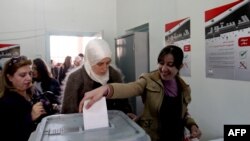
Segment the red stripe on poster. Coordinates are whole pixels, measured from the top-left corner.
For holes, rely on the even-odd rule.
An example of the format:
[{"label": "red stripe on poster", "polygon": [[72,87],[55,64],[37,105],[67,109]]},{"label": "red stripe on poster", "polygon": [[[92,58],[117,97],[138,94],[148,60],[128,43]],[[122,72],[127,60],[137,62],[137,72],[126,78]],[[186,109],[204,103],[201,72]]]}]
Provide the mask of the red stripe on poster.
[{"label": "red stripe on poster", "polygon": [[237,1],[232,3],[222,6],[212,9],[211,10],[205,11],[205,22],[206,22],[214,18],[227,10],[240,3],[245,0],[239,0]]},{"label": "red stripe on poster", "polygon": [[184,18],[184,19],[179,20],[166,24],[165,25],[165,32],[166,32],[170,30],[175,27],[175,26],[179,24],[186,19],[188,18]]},{"label": "red stripe on poster", "polygon": [[17,45],[18,44],[0,44],[0,48],[9,47]]}]

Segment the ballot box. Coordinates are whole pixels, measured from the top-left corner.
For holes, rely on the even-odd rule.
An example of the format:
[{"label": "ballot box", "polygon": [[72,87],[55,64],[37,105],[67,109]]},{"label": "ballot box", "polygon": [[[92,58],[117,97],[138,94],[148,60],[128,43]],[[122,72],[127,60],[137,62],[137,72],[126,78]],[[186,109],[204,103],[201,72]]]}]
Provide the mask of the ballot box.
[{"label": "ballot box", "polygon": [[100,128],[85,130],[83,124],[83,117],[82,113],[68,114],[64,114],[52,115],[44,118],[38,125],[36,130],[30,135],[29,141],[150,141],[150,138],[143,129],[139,126],[126,115],[122,111],[110,110],[108,113],[109,123],[109,127]]}]

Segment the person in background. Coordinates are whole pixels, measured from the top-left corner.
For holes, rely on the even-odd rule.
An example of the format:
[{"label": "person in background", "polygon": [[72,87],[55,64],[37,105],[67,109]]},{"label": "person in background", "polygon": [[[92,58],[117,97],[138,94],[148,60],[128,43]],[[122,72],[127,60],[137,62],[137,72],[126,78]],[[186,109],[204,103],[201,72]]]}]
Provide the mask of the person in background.
[{"label": "person in background", "polygon": [[1,140],[3,139],[11,141],[27,141],[30,135],[36,128],[36,122],[35,122],[38,118],[46,113],[43,106],[42,102],[31,103],[32,93],[33,95],[32,84],[32,71],[31,66],[32,62],[24,56],[17,56],[19,57],[14,57],[7,61],[6,62],[3,68],[3,72],[1,80],[2,86],[1,84],[0,93],[0,126]]},{"label": "person in background", "polygon": [[81,57],[81,64],[85,63],[84,62],[84,54],[83,53],[79,53],[78,56]]},{"label": "person in background", "polygon": [[66,56],[64,62],[61,66],[59,70],[59,74],[58,79],[61,86],[64,79],[65,79],[66,75],[73,67],[72,63],[72,59],[71,56]]},{"label": "person in background", "polygon": [[191,101],[191,92],[190,88],[179,75],[179,72],[182,67],[183,63],[183,53],[182,49],[174,45],[170,45],[163,48],[160,53],[158,57],[158,69],[149,73],[142,74],[139,79],[133,82],[125,84],[114,83],[108,84],[86,93],[84,97],[81,101],[79,105],[79,112],[82,112],[82,108],[85,100],[89,99],[90,100],[86,106],[88,108],[92,105],[99,99],[104,96],[109,99],[123,98],[135,96],[142,96],[143,101],[144,105],[144,110],[137,123],[150,135],[152,141],[183,141],[184,137],[184,131],[185,127],[190,130],[191,136],[193,138],[200,138],[201,132],[197,125],[188,112],[188,105]]},{"label": "person in background", "polygon": [[[62,111],[60,112],[64,114],[71,113],[78,113],[78,108],[79,104],[85,93],[89,91],[111,82],[115,82],[120,83],[122,82],[122,75],[120,71],[115,67],[111,65],[111,52],[110,48],[108,44],[105,40],[99,39],[92,39],[87,45],[85,51],[85,60],[84,65],[76,70],[70,73],[66,79],[66,83],[63,87],[65,88],[63,94]],[[127,99],[112,100],[110,98],[107,102],[107,110],[120,110],[126,113],[131,113],[132,111]]]},{"label": "person in background", "polygon": [[82,65],[82,60],[80,56],[76,56],[74,59],[74,62],[73,67],[76,68]]},{"label": "person in background", "polygon": [[33,72],[33,84],[35,87],[37,91],[36,95],[33,96],[33,99],[36,100],[43,100],[49,102],[51,107],[48,106],[50,105],[47,105],[46,110],[47,114],[45,115],[50,115],[54,114],[59,113],[59,107],[61,100],[60,98],[61,94],[61,90],[60,85],[58,81],[52,77],[52,75],[49,71],[48,67],[44,60],[41,59],[41,58],[37,58],[33,60],[32,68]]},{"label": "person in background", "polygon": [[57,65],[54,61],[55,60],[51,60],[51,69],[52,77],[56,79],[57,81],[59,72],[59,67]]}]

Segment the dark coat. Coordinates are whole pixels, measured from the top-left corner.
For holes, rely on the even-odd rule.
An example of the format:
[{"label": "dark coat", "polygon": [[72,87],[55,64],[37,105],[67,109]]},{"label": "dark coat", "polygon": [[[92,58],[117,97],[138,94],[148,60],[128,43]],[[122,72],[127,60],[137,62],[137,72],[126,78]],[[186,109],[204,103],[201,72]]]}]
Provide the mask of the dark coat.
[{"label": "dark coat", "polygon": [[[49,115],[51,115],[56,114],[60,112],[60,108],[56,108],[52,105],[56,104],[59,105],[61,104],[61,90],[59,82],[55,79],[53,78],[49,78],[47,79],[43,79],[41,82],[41,86],[42,92],[37,89],[34,86],[31,102],[34,104],[38,102],[42,102],[43,104],[43,106],[46,112],[47,113],[43,115],[36,120],[37,124],[38,123],[45,117]],[[39,82],[38,80],[37,82]],[[57,107],[59,107],[58,105]]]},{"label": "dark coat", "polygon": [[61,88],[59,83],[56,79],[52,78],[49,79],[45,81],[41,82],[41,87],[43,91],[44,92],[48,91],[52,92],[54,96],[53,99],[51,99],[52,104],[53,103],[60,104],[61,100],[60,98],[61,94]]},{"label": "dark coat", "polygon": [[[92,80],[88,75],[85,69],[84,64],[83,66],[72,72],[69,75],[66,79],[64,88],[65,88],[62,96],[63,96],[62,108],[61,113],[78,113],[79,104],[83,97],[85,93],[101,86],[101,84]],[[128,113],[132,112],[131,108],[128,102],[128,99],[118,99],[114,100],[107,100],[107,109],[110,110],[120,110],[124,112],[124,113]],[[118,83],[122,83],[122,76],[120,72],[113,67],[111,65],[109,68],[109,78],[110,76],[108,83],[116,82]]]},{"label": "dark coat", "polygon": [[35,130],[36,126],[36,125],[32,120],[31,114],[32,108],[32,104],[25,99],[24,97],[19,94],[15,92],[6,92],[9,94],[5,94],[1,99],[0,97],[0,130],[1,140],[4,139],[11,141],[26,141],[28,140],[31,133]]}]

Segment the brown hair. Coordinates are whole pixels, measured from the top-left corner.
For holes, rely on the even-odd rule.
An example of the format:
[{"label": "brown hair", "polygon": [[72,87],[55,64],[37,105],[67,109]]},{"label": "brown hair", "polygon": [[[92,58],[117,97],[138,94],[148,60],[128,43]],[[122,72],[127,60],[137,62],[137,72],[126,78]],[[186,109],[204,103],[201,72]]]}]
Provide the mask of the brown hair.
[{"label": "brown hair", "polygon": [[2,97],[3,96],[5,91],[6,91],[6,89],[10,90],[15,91],[15,89],[12,84],[9,80],[7,76],[8,75],[9,75],[13,76],[16,71],[21,67],[28,65],[31,65],[32,64],[31,60],[30,60],[25,56],[16,56],[18,57],[13,57],[7,61],[6,61],[4,65],[2,74],[1,78],[0,93],[0,97]]}]

